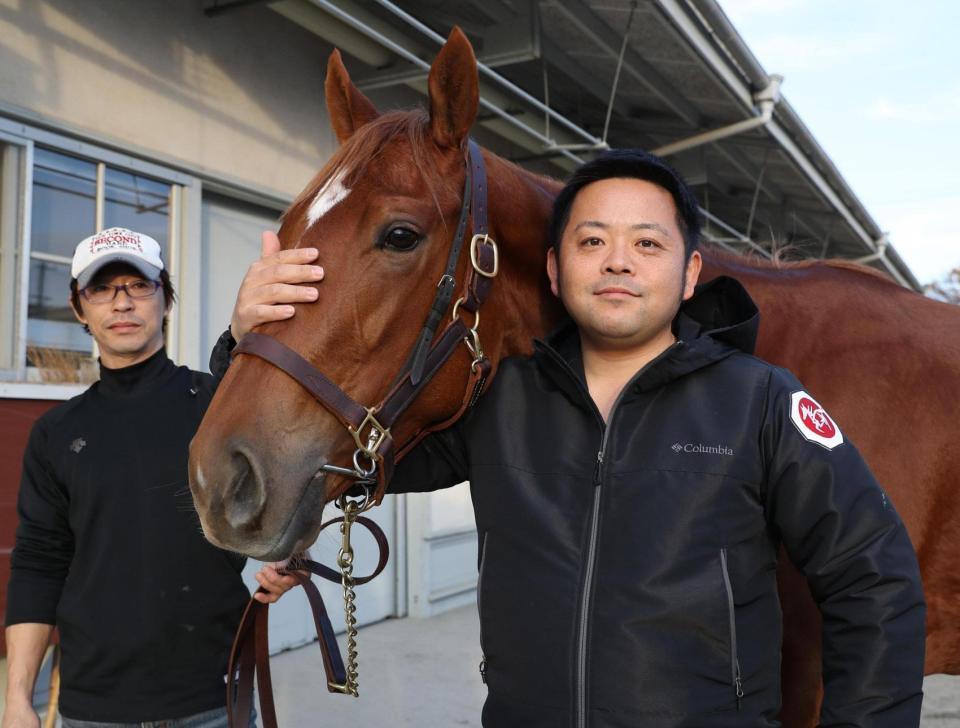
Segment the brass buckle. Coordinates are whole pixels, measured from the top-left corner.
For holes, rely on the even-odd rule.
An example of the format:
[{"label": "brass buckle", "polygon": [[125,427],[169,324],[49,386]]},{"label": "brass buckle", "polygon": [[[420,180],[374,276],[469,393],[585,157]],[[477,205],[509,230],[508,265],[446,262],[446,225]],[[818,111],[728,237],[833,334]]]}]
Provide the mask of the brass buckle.
[{"label": "brass buckle", "polygon": [[[470,245],[470,256],[472,267],[478,274],[488,278],[493,278],[497,276],[499,269],[499,260],[498,247],[495,241],[487,233],[473,235]],[[478,244],[482,244],[492,246],[494,258],[493,270],[489,272],[484,270],[480,265],[479,261]]]},{"label": "brass buckle", "polygon": [[[376,407],[367,408],[367,415],[357,429],[348,426],[348,430],[353,437],[359,451],[372,460],[379,458],[378,450],[383,443],[390,434],[389,428],[384,428],[375,417]],[[364,429],[369,425],[369,430],[366,444],[361,440]]]}]

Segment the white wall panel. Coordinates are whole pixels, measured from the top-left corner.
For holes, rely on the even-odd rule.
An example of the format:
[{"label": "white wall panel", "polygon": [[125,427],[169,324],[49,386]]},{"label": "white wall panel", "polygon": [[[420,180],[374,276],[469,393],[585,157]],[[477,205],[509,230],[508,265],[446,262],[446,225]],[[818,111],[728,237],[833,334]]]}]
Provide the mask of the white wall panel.
[{"label": "white wall panel", "polygon": [[408,494],[407,499],[408,609],[411,616],[428,617],[475,601],[477,574],[477,540],[468,482],[452,488],[432,493]]}]

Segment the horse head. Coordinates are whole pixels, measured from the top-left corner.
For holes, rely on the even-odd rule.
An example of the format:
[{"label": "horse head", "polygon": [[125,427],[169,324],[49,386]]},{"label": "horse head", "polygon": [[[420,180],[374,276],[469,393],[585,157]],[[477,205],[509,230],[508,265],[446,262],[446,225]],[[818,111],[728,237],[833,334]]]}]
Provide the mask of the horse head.
[{"label": "horse head", "polygon": [[[316,246],[326,273],[315,304],[299,305],[292,320],[264,325],[256,329],[296,352],[357,403],[370,407],[382,401],[410,360],[447,266],[463,203],[468,162],[465,150],[479,104],[477,67],[472,48],[460,29],[454,29],[429,72],[429,111],[398,111],[381,114],[351,81],[337,50],[330,57],[325,86],[328,114],[341,147],[284,214],[279,236],[283,248]],[[233,359],[190,448],[190,485],[205,535],[213,543],[263,559],[281,559],[312,544],[320,527],[322,507],[354,486],[354,480],[325,468],[349,465],[359,445],[346,426],[291,376],[262,358],[242,355]],[[547,220],[556,186],[485,151],[490,235],[501,249],[499,272],[484,307],[480,338],[493,367],[502,356],[527,350],[531,336],[542,331],[555,312],[541,305],[547,297],[543,260]],[[467,346],[459,345],[391,428],[391,438],[398,451],[460,411],[470,384],[473,356]],[[458,311],[452,301],[463,295],[472,257],[465,251],[457,260],[451,305],[445,307],[441,332],[453,313],[473,325],[469,311]]]}]

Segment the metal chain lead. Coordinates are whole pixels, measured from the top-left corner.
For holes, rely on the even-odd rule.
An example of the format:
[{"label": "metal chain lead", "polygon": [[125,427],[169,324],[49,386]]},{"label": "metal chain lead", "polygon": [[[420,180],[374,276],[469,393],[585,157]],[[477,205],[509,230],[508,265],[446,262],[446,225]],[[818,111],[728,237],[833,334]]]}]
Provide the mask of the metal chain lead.
[{"label": "metal chain lead", "polygon": [[353,551],[349,544],[349,530],[355,516],[355,504],[350,502],[344,510],[344,521],[341,526],[347,546],[347,551],[341,551],[338,562],[342,572],[342,582],[344,597],[345,621],[347,636],[346,690],[351,696],[358,697],[358,662],[356,618],[355,593],[353,585]]},{"label": "metal chain lead", "polygon": [[350,538],[352,526],[359,514],[369,507],[369,495],[362,501],[352,501],[342,498],[338,503],[343,511],[343,521],[341,525],[342,543],[337,560],[341,573],[344,601],[345,626],[347,635],[346,680],[344,684],[330,683],[330,687],[338,692],[358,697],[358,676],[357,626],[353,572],[354,553]]}]

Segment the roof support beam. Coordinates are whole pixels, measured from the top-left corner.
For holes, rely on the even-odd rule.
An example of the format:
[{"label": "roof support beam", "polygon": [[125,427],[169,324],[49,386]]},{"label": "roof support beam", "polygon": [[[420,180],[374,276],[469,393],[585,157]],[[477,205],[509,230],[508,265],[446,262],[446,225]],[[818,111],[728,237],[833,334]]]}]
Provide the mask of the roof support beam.
[{"label": "roof support beam", "polygon": [[[602,103],[606,101],[599,89],[595,79],[580,65],[570,59],[566,52],[544,34],[541,40],[544,55],[550,65],[555,67],[576,83],[581,92]],[[713,145],[712,150],[721,156],[734,168],[747,177],[755,179],[757,175],[754,165],[746,160],[744,155],[733,149],[720,145]],[[640,140],[636,139],[637,129],[628,127],[626,122],[619,122],[616,117],[612,121],[616,136],[621,132],[633,136],[630,146],[641,146]],[[761,191],[765,199],[776,202],[782,198],[782,192],[767,180],[762,186]],[[656,133],[666,134],[665,130]]]},{"label": "roof support beam", "polygon": [[[656,68],[628,46],[623,57],[623,71],[654,94],[674,113],[692,127],[700,127],[702,123],[700,115],[694,106],[678,95],[673,85],[664,78]],[[580,29],[582,33],[613,58],[618,59],[623,39],[579,0],[565,0],[561,2],[551,0],[546,6],[565,17]]]},{"label": "roof support beam", "polygon": [[[413,45],[407,38],[397,38],[396,28],[376,28],[372,22],[368,23],[360,16],[369,15],[345,0],[334,3],[329,0],[307,0],[312,4],[420,69],[430,69],[430,64],[422,59],[409,46]],[[509,99],[504,94],[488,87],[481,89],[480,107],[499,118],[483,123],[506,138],[533,151],[540,151],[555,142],[504,109]],[[571,169],[583,161],[572,152],[562,152],[556,163],[563,169]],[[567,127],[575,129],[583,136],[592,140],[597,139],[564,117],[557,115]],[[501,80],[503,84],[513,86],[510,82],[478,63],[478,68],[485,69],[485,74]],[[409,83],[423,93],[427,90],[425,82]],[[539,102],[521,89],[517,88],[517,93],[526,100],[531,99],[539,104]],[[427,28],[431,36],[438,36]],[[383,0],[377,0],[383,4],[390,4]],[[337,39],[328,39],[335,44]]]},{"label": "roof support beam", "polygon": [[[600,140],[548,106],[483,63],[478,62],[477,67],[481,78],[487,78],[540,111],[547,114],[568,131],[590,144],[595,145],[599,144]],[[441,46],[445,43],[446,39],[389,0],[374,0],[381,6]],[[326,6],[331,4],[325,0],[321,0]]]}]

